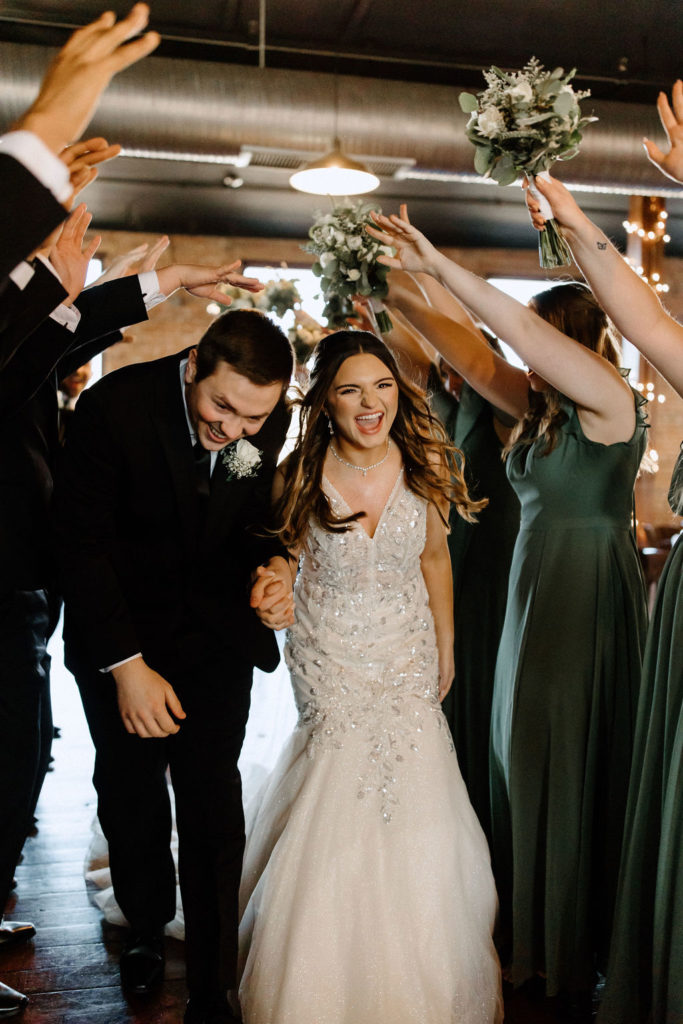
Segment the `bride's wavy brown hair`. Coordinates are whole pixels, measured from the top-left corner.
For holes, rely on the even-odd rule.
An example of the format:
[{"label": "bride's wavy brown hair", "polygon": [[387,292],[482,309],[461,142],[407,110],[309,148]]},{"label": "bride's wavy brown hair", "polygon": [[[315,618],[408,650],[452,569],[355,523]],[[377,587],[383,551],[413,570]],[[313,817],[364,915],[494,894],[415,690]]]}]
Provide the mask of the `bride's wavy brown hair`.
[{"label": "bride's wavy brown hair", "polygon": [[374,354],[388,369],[398,386],[398,410],[389,434],[403,457],[406,485],[412,491],[436,507],[444,523],[449,525],[438,504],[445,499],[455,505],[460,515],[469,521],[488,503],[487,498],[477,502],[470,499],[464,479],[464,456],[449,440],[441,424],[429,408],[423,391],[402,377],[393,356],[385,344],[374,335],[363,331],[342,330],[322,338],[318,343],[307,393],[294,402],[300,406],[299,436],[292,452],[284,465],[284,490],[274,509],[275,532],[288,547],[296,547],[304,538],[310,518],[314,516],[325,530],[332,532],[345,531],[365,513],[361,512],[342,518],[334,514],[322,487],[323,467],[330,439],[325,404],[331,387],[340,367],[349,357],[360,354]]},{"label": "bride's wavy brown hair", "polygon": [[[600,355],[617,368],[621,366],[621,352],[618,332],[587,286],[579,282],[562,283],[536,295],[529,301],[529,308],[562,333]],[[538,455],[546,456],[556,447],[559,427],[566,421],[567,415],[563,408],[563,396],[557,389],[549,387],[542,393],[530,391],[528,410],[515,426],[502,453],[505,460],[516,445],[529,446],[541,437],[546,441]]]}]

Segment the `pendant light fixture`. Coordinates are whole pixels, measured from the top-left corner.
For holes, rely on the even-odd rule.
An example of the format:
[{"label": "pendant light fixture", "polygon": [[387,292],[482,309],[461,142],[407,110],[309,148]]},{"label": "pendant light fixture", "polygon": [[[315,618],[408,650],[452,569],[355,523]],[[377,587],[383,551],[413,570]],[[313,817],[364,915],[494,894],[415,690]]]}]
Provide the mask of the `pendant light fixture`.
[{"label": "pendant light fixture", "polygon": [[345,196],[365,194],[377,188],[380,183],[379,178],[368,170],[364,164],[352,159],[343,153],[338,133],[338,79],[335,72],[333,80],[334,84],[334,138],[332,150],[318,159],[309,163],[290,177],[289,183],[296,190],[316,195]]},{"label": "pendant light fixture", "polygon": [[288,181],[295,190],[317,195],[347,196],[364,194],[372,191],[379,186],[380,180],[361,163],[350,158],[342,152],[339,139],[335,138],[332,150],[318,160],[309,163],[302,169],[294,173]]}]

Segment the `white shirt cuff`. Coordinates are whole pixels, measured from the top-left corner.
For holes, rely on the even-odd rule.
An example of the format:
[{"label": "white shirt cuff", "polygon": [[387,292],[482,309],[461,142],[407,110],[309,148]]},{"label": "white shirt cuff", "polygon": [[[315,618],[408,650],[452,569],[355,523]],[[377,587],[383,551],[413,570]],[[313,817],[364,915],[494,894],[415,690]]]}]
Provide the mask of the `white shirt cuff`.
[{"label": "white shirt cuff", "polygon": [[156,271],[150,270],[151,271],[142,272],[138,275],[144,303],[147,311],[165,301],[167,297],[160,289],[158,278]]},{"label": "white shirt cuff", "polygon": [[68,168],[45,144],[38,136],[28,130],[17,130],[0,136],[0,152],[11,156],[19,162],[43,185],[51,191],[57,201],[61,203],[68,199],[72,191]]},{"label": "white shirt cuff", "polygon": [[49,317],[72,333],[76,331],[81,319],[81,312],[74,306],[67,306],[61,303],[50,313]]},{"label": "white shirt cuff", "polygon": [[142,657],[141,651],[138,653],[120,661],[107,667],[98,669],[101,673],[105,674],[112,671],[116,668],[121,666],[131,661]]},{"label": "white shirt cuff", "polygon": [[18,289],[23,291],[34,275],[35,269],[27,261],[22,261],[10,272],[9,276]]}]

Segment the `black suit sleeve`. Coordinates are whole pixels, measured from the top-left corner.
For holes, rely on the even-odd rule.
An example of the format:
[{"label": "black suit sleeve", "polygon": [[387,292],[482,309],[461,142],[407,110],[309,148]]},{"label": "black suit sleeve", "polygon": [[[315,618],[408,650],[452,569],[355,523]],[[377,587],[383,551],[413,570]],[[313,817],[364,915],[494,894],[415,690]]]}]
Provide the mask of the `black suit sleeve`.
[{"label": "black suit sleeve", "polygon": [[0,205],[0,236],[2,244],[0,251],[0,279],[5,278],[22,260],[26,259],[67,215],[65,209],[54,197],[19,161],[3,153],[0,157],[0,186],[2,190],[2,201]]},{"label": "black suit sleeve", "polygon": [[6,278],[0,289],[0,372],[10,363],[23,344],[44,321],[66,296],[66,290],[53,273],[37,260],[34,275],[23,290],[18,288],[10,278]]},{"label": "black suit sleeve", "polygon": [[71,423],[55,492],[54,509],[58,560],[61,570],[61,583],[65,601],[88,649],[92,664],[102,667],[118,663],[139,652],[142,648],[115,568],[118,531],[116,511],[119,497],[126,485],[123,461],[119,448],[119,439],[107,413],[107,408],[95,390],[85,390],[79,399],[77,413]]},{"label": "black suit sleeve", "polygon": [[35,331],[0,375],[0,420],[15,414],[37,391],[54,370],[58,371],[60,379],[119,339],[118,328],[147,319],[147,314],[137,276],[109,282],[81,293],[75,304],[81,313],[81,319],[76,331],[72,332],[49,318]]}]

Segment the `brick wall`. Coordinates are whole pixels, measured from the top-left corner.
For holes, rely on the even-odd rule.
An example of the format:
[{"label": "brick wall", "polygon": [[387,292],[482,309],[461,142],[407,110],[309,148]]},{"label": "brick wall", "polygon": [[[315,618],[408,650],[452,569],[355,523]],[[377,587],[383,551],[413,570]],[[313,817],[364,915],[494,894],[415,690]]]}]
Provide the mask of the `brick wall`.
[{"label": "brick wall", "polygon": [[[178,293],[151,312],[149,322],[133,327],[126,335],[128,340],[115,345],[105,354],[103,367],[106,372],[131,362],[150,360],[182,349],[198,340],[213,319],[206,311],[206,302],[184,293]],[[650,444],[659,454],[659,471],[654,474],[643,474],[636,487],[638,519],[655,524],[670,524],[675,522],[666,500],[670,476],[683,436],[683,402],[658,374],[651,374],[656,394],[664,394],[666,401],[662,404],[656,401],[649,403]],[[283,262],[293,265],[311,263],[313,259],[303,252],[297,240],[206,236],[174,236],[169,247],[160,260],[161,266],[173,263],[227,263],[239,258],[245,263],[264,262],[277,267]],[[446,253],[474,272],[482,275],[517,276],[544,279],[546,275],[539,269],[536,253],[530,251],[450,249]],[[99,254],[106,265],[113,257],[126,252],[145,241],[153,241],[156,236],[131,232],[103,231]],[[667,297],[667,306],[674,315],[683,321],[683,260],[670,259],[665,262],[665,273],[671,289]]]}]

